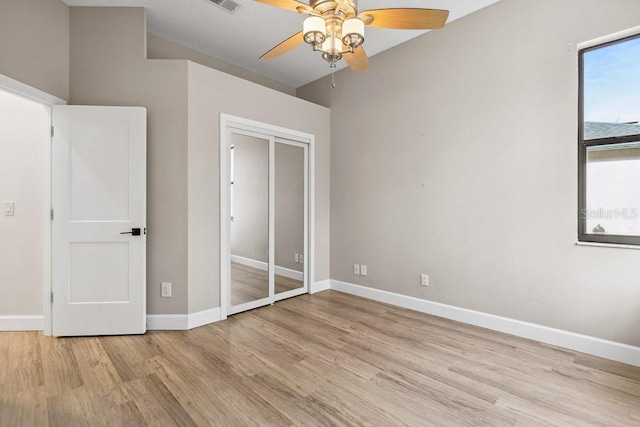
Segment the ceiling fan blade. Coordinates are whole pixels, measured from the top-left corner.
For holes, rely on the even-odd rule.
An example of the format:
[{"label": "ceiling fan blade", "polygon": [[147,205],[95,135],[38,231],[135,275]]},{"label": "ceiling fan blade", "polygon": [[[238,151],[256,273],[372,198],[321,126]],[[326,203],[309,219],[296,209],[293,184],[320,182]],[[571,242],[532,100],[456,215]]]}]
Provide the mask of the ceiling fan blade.
[{"label": "ceiling fan blade", "polygon": [[257,2],[289,10],[296,12],[301,12],[314,10],[306,4],[293,0],[254,0]]},{"label": "ceiling fan blade", "polygon": [[445,25],[450,11],[445,10],[431,9],[409,8],[391,8],[389,9],[378,9],[365,11],[359,14],[359,18],[363,20],[365,24],[371,27],[394,29],[437,29],[441,28]]},{"label": "ceiling fan blade", "polygon": [[355,53],[344,53],[343,57],[349,66],[354,72],[358,72],[366,70],[369,66],[369,62],[366,54],[362,46],[356,48]]},{"label": "ceiling fan blade", "polygon": [[260,57],[260,59],[272,59],[278,57],[287,52],[293,49],[304,42],[302,32],[299,32],[290,37],[267,52]]}]

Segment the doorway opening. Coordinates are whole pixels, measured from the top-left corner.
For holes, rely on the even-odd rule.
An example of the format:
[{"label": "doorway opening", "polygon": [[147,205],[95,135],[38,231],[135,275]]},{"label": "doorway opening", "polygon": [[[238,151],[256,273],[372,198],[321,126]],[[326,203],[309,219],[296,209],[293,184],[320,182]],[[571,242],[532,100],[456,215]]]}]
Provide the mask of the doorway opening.
[{"label": "doorway opening", "polygon": [[0,253],[2,260],[0,264],[0,292],[3,296],[0,306],[0,330],[41,330],[47,335],[51,335],[51,307],[50,303],[51,281],[51,226],[50,217],[51,195],[51,123],[52,105],[65,105],[65,101],[8,77],[0,75],[0,157],[0,203],[2,210],[0,214]]},{"label": "doorway opening", "polygon": [[271,304],[279,300],[308,293],[313,275],[313,188],[311,184],[313,177],[313,135],[222,114],[221,126],[221,317]]}]

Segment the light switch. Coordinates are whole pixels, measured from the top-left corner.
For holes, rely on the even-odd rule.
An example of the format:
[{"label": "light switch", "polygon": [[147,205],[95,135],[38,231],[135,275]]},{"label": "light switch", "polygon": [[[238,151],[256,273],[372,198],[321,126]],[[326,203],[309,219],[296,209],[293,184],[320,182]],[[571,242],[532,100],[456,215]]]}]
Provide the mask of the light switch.
[{"label": "light switch", "polygon": [[12,201],[6,201],[5,204],[5,208],[4,213],[5,211],[5,216],[13,216],[14,214],[14,202]]}]

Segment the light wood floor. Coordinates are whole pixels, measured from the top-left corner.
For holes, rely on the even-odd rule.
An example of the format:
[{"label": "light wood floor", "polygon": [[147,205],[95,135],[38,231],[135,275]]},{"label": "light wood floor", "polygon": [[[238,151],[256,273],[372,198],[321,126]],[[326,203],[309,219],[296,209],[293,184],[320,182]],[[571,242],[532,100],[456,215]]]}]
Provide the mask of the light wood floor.
[{"label": "light wood floor", "polygon": [[[268,297],[268,272],[263,270],[236,263],[231,263],[231,278],[230,282],[231,294],[231,304],[236,305]],[[304,282],[279,275],[275,275],[275,293],[277,294],[291,290],[304,287]]]},{"label": "light wood floor", "polygon": [[37,333],[0,333],[0,422],[1,426],[144,425],[295,425],[414,426],[437,425],[499,426],[586,425],[640,425],[640,369],[633,367],[353,297],[328,290],[313,296],[306,295],[234,316],[228,320],[189,331],[152,332],[139,336],[52,339]]}]

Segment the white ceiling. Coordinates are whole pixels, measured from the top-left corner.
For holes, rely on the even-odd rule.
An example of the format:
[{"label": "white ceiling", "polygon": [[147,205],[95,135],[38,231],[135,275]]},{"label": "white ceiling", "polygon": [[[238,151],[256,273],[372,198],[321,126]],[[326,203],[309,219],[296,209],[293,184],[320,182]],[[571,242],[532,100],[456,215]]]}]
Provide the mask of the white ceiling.
[{"label": "white ceiling", "polygon": [[[160,37],[180,44],[296,88],[329,74],[329,65],[321,59],[320,54],[312,52],[310,46],[302,45],[274,60],[258,60],[261,55],[285,39],[301,30],[304,16],[296,13],[248,0],[236,0],[242,5],[233,15],[207,0],[63,0],[70,6],[145,7],[147,11],[149,32]],[[358,5],[361,12],[365,10],[394,7],[413,7],[450,10],[448,23],[499,1],[493,0],[361,0]],[[421,35],[425,31],[366,28],[364,50],[371,56]],[[346,67],[345,61],[340,61],[338,69]]]}]

